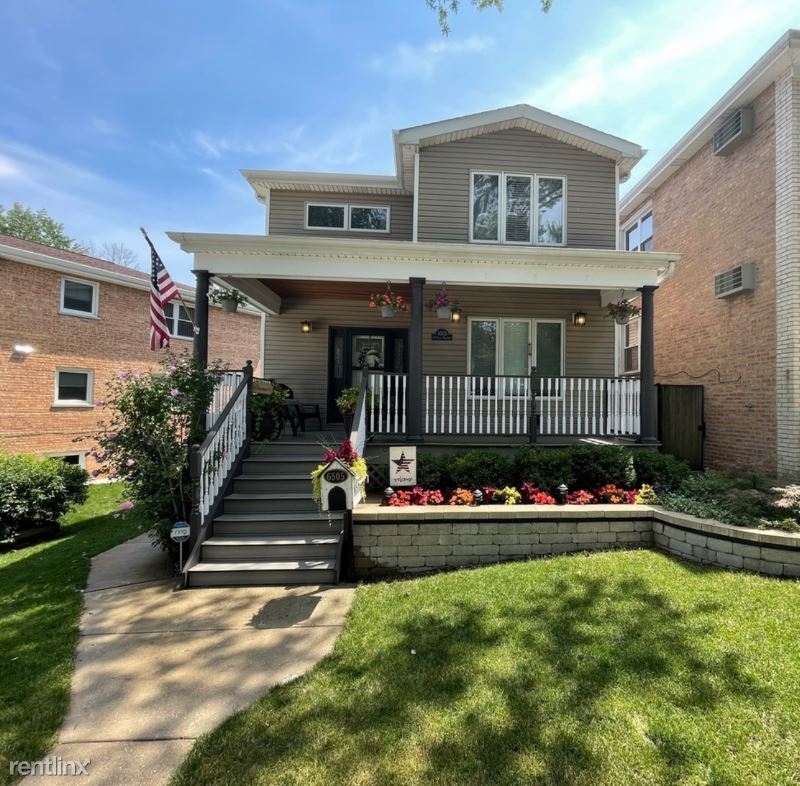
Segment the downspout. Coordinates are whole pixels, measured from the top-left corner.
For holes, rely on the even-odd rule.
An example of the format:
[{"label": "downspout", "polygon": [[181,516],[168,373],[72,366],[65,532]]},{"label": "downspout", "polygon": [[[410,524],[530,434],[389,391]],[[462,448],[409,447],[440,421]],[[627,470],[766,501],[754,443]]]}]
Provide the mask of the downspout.
[{"label": "downspout", "polygon": [[414,157],[414,173],[413,196],[413,212],[412,235],[412,242],[418,242],[419,192],[419,153],[417,150]]},{"label": "downspout", "polygon": [[615,249],[620,250],[621,235],[620,231],[619,190],[620,183],[619,176],[619,165],[618,161],[615,165]]}]

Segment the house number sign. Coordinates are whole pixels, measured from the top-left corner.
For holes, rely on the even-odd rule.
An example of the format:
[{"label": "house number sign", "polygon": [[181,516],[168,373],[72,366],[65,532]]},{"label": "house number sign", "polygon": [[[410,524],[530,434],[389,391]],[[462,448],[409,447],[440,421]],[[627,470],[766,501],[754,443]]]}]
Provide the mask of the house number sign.
[{"label": "house number sign", "polygon": [[440,328],[435,331],[431,334],[431,339],[434,341],[452,341],[453,337],[449,330],[444,328]]},{"label": "house number sign", "polygon": [[331,469],[324,473],[324,480],[333,484],[337,484],[345,482],[348,478],[348,474],[344,470],[336,469]]}]

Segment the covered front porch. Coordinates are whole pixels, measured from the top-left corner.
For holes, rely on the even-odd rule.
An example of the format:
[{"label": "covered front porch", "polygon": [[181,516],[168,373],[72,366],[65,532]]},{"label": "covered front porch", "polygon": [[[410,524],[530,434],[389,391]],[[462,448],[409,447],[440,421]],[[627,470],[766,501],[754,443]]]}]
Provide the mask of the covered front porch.
[{"label": "covered front porch", "polygon": [[[592,249],[541,248],[298,237],[191,235],[174,233],[170,236],[194,255],[197,280],[196,321],[201,332],[195,345],[199,357],[206,357],[207,291],[212,279],[239,290],[268,311],[264,374],[290,386],[297,398],[321,404],[326,427],[342,421],[334,400],[342,389],[367,383],[366,428],[375,438],[415,442],[476,441],[546,442],[585,439],[657,442],[655,391],[653,383],[653,292],[671,271],[675,255]],[[620,375],[620,330],[606,314],[605,304],[621,297],[640,297],[639,375]],[[404,297],[410,310],[382,320],[379,311],[368,307],[370,296],[387,288]],[[444,321],[427,305],[443,287],[459,301],[459,322]],[[378,353],[378,363],[364,362],[371,347]]]}]

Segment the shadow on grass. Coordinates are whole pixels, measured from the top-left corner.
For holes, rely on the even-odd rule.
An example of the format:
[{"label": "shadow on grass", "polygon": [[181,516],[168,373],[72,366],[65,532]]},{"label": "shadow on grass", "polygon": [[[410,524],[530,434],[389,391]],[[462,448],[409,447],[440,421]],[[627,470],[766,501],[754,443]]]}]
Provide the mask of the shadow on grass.
[{"label": "shadow on grass", "polygon": [[[597,740],[631,734],[609,710],[618,701],[640,701],[644,715],[650,702],[699,718],[732,699],[763,705],[771,696],[746,673],[738,656],[712,645],[720,617],[717,603],[699,600],[690,610],[680,608],[644,579],[630,575],[602,578],[573,571],[565,578],[555,568],[523,585],[497,582],[495,574],[463,573],[461,594],[427,598],[424,582],[405,592],[398,583],[368,622],[354,613],[333,655],[303,682],[279,688],[199,742],[173,783],[243,783],[476,784],[587,784],[613,782],[614,753]],[[693,742],[653,722],[638,735],[639,757],[669,782],[680,780],[697,762]],[[235,741],[248,741],[244,763]],[[404,602],[404,595],[417,595],[415,602]]]}]

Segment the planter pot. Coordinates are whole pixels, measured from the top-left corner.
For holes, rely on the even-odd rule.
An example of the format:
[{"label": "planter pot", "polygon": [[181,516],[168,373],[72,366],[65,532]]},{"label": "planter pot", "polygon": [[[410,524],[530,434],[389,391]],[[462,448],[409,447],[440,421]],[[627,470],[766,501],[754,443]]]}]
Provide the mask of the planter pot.
[{"label": "planter pot", "polygon": [[437,318],[440,319],[450,320],[451,316],[451,310],[450,306],[444,306],[436,309]]},{"label": "planter pot", "polygon": [[394,308],[390,305],[380,305],[381,316],[384,318],[392,318],[394,315]]},{"label": "planter pot", "polygon": [[349,439],[350,434],[352,430],[354,417],[354,413],[349,413],[342,413],[345,435],[345,439]]},{"label": "planter pot", "polygon": [[620,325],[625,325],[630,321],[630,317],[628,316],[624,316],[620,315],[614,317],[615,322]]},{"label": "planter pot", "polygon": [[221,300],[222,311],[229,313],[235,313],[238,307],[238,303],[233,300]]}]

